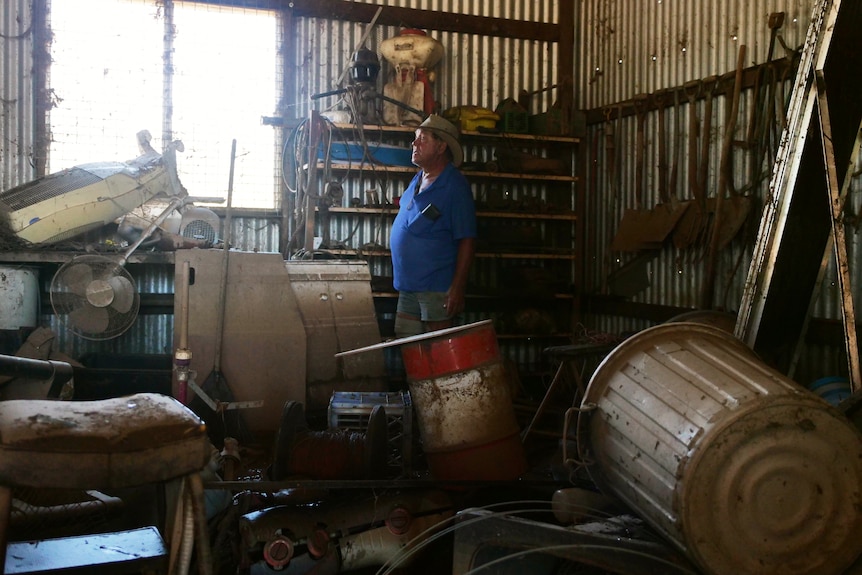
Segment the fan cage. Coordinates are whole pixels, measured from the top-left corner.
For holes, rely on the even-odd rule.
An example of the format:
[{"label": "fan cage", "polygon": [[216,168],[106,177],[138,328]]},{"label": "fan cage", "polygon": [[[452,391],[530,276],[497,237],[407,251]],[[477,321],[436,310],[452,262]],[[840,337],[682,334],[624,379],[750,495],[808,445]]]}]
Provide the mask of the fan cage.
[{"label": "fan cage", "polygon": [[[95,255],[78,256],[62,265],[52,279],[50,290],[51,304],[60,322],[68,329],[82,338],[93,340],[103,340],[118,337],[127,331],[134,323],[138,315],[140,300],[133,278],[120,263],[108,257]],[[104,282],[110,286],[112,296],[109,303],[94,305],[88,295],[88,289],[95,282]]]}]

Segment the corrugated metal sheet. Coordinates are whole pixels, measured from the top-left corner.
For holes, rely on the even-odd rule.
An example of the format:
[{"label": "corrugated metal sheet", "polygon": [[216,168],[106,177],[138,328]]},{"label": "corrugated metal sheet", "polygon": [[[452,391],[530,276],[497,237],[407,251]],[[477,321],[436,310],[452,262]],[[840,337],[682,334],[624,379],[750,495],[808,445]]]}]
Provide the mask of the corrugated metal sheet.
[{"label": "corrugated metal sheet", "polygon": [[[440,42],[446,55],[434,71],[433,94],[441,109],[464,105],[475,105],[493,109],[505,98],[516,99],[521,91],[539,91],[532,98],[531,113],[545,112],[558,97],[556,73],[560,56],[556,43],[428,30],[428,34]],[[382,42],[399,34],[400,27],[378,26],[369,31],[368,24],[297,18],[290,50],[296,54],[286,76],[297,80],[286,86],[287,100],[297,104],[284,112],[288,118],[305,119],[311,111],[342,107],[338,95],[312,100],[312,96],[337,89],[337,80],[364,34],[369,34],[364,46],[378,53]],[[557,22],[558,2],[461,2],[449,0],[372,2],[378,4],[538,22]],[[374,250],[388,245],[393,214],[383,212],[378,215],[339,215],[332,218],[329,232],[331,244]],[[410,176],[382,172],[373,177],[366,173],[340,179],[344,189],[343,206],[349,206],[352,198],[362,205],[392,202],[401,194]],[[575,198],[549,197],[542,184],[523,186],[512,192],[507,184],[499,182],[475,182],[476,200],[484,205],[530,201],[563,204],[556,207],[571,209]],[[514,338],[505,340],[502,353],[526,370],[544,369],[541,350],[550,345],[565,343],[566,339],[548,338],[532,341]],[[535,261],[477,258],[471,271],[470,284],[490,290],[498,289],[501,276],[507,268],[535,265]],[[373,276],[391,279],[391,263],[387,257],[368,257]],[[394,77],[394,67],[381,56],[378,90]],[[488,161],[488,150],[477,147],[466,148],[467,161]],[[471,313],[464,321],[477,321],[488,317],[488,313]],[[379,307],[394,307],[394,300],[377,303]],[[507,319],[496,314],[501,328]],[[324,231],[319,225],[314,234],[324,236]],[[409,135],[400,141],[407,146]],[[370,139],[380,136],[367,134]]]},{"label": "corrugated metal sheet", "polygon": [[721,0],[705,3],[695,0],[654,0],[650,2],[635,0],[593,0],[580,2],[579,56],[581,85],[575,96],[579,107],[585,109],[596,109],[626,100],[639,93],[651,93],[663,88],[682,86],[686,82],[732,71],[735,67],[739,45],[747,45],[747,65],[765,62],[769,46],[770,32],[767,24],[769,13],[785,12],[786,18],[780,33],[788,47],[794,49],[803,42],[814,3],[810,0],[762,0],[754,3],[744,0]]},{"label": "corrugated metal sheet", "polygon": [[34,79],[33,74],[34,32],[31,7],[33,0],[8,0],[0,4],[0,97],[0,190],[5,190],[32,179],[35,175],[32,156],[34,137]]},{"label": "corrugated metal sheet", "polygon": [[453,13],[536,22],[557,23],[557,6],[559,2],[568,0],[549,0],[534,2],[523,0],[499,0],[495,2],[477,2],[469,0],[354,0],[360,3],[371,4],[381,6],[393,6]]},{"label": "corrugated metal sheet", "polygon": [[[745,67],[765,64],[770,44],[769,13],[785,12],[785,19],[774,47],[774,58],[782,58],[802,44],[815,2],[811,0],[685,2],[621,0],[580,2],[578,56],[581,84],[574,94],[579,108],[608,111],[612,119],[590,125],[581,150],[585,156],[588,211],[582,220],[587,225],[589,262],[586,291],[602,293],[608,273],[632,257],[607,250],[625,209],[636,207],[636,116],[617,117],[636,95],[677,88],[709,76],[733,73],[740,45],[746,45]],[[634,302],[691,308],[700,306],[706,270],[704,245],[696,249],[664,248],[644,269],[649,286],[631,298]],[[749,234],[743,242],[739,237],[717,258],[714,307],[737,311],[750,259],[750,250],[759,221],[759,209],[743,232]],[[693,107],[682,97],[678,128],[671,103],[666,113],[669,152],[676,137],[682,147],[676,192],[679,199],[692,199],[687,170],[688,116],[694,112],[699,130],[703,123],[705,102],[700,98]],[[762,165],[755,163],[748,148],[735,144],[732,154],[734,188],[751,192],[758,207],[768,190],[772,161],[768,156]],[[808,345],[798,366],[796,378],[804,382],[846,370],[842,349]],[[710,197],[718,187],[721,144],[728,118],[729,98],[722,94],[714,99],[710,137],[708,183]],[[645,115],[645,208],[658,204],[657,111]],[[834,263],[829,264],[813,317],[840,321],[840,300]],[[624,334],[650,326],[648,321],[608,316],[592,318],[595,329]],[[756,107],[751,88],[742,93],[734,140],[744,140]],[[848,203],[851,222],[860,212],[860,181],[853,179]],[[856,266],[851,270],[856,302],[862,295],[862,271]],[[854,262],[860,249],[858,234],[848,233],[850,262]],[[605,136],[613,130],[615,168],[611,174]],[[791,87],[788,81],[779,84],[776,97],[779,102],[789,98]]]},{"label": "corrugated metal sheet", "polygon": [[[779,33],[791,50],[802,43],[814,0],[721,0],[704,4],[696,1],[585,0],[577,4],[575,102],[580,109],[614,111],[634,95],[675,87],[714,74],[732,72],[740,44],[747,47],[746,66],[764,63],[771,40],[766,18],[772,12],[786,12],[785,22]],[[452,57],[438,67],[433,91],[442,108],[465,104],[494,108],[502,99],[553,86],[560,56],[556,43],[430,31]],[[588,209],[579,222],[587,229],[588,275],[582,289],[601,292],[607,272],[619,266],[606,247],[625,209],[635,205],[635,150],[637,117],[629,116],[591,125],[579,151],[585,159],[584,187]],[[0,185],[8,187],[34,177],[30,155],[33,145],[32,45],[29,35],[30,0],[9,0],[0,10],[0,55],[3,74]],[[285,118],[303,119],[312,111],[337,105],[338,97],[311,100],[312,95],[332,90],[368,25],[339,21],[297,18],[285,33],[293,59],[285,65]],[[633,299],[637,302],[684,307],[696,307],[704,277],[703,253],[665,249],[646,268],[650,285]],[[540,22],[556,22],[560,0],[484,2],[461,0],[361,0],[368,3]],[[143,316],[124,337],[110,343],[88,342],[61,332],[60,341],[75,353],[97,349],[118,349],[138,353],[163,353],[172,346],[172,316]],[[278,252],[280,214],[234,216],[234,247],[248,251]],[[747,244],[736,242],[718,260],[716,305],[734,310],[739,300],[749,255]],[[388,244],[388,217],[351,217],[340,217],[330,230],[332,239],[360,245]],[[704,101],[693,106],[681,102],[678,129],[668,108],[668,138],[676,134],[682,147],[676,192],[681,199],[691,198],[685,163],[686,132],[690,112],[703,119]],[[645,116],[646,148],[645,206],[657,203],[657,115],[653,112]],[[714,103],[708,181],[715,190],[721,137],[727,116],[727,98],[719,95]],[[345,203],[376,185],[387,200],[399,195],[405,181],[401,177],[374,183],[360,178],[346,182]],[[840,318],[833,268],[829,268],[815,316]],[[604,316],[589,328],[625,334],[648,327],[649,321]],[[799,367],[807,372],[823,371],[837,363],[835,349],[811,348]],[[479,286],[497,286],[502,272],[498,261],[478,260],[470,279]],[[759,171],[742,148],[734,149],[735,187],[744,188]],[[507,341],[505,353],[520,363],[541,365],[538,352],[547,342],[523,346]],[[158,278],[144,279],[144,293],[172,293],[173,271],[160,270]],[[370,32],[366,46],[376,51],[382,41],[399,33],[397,26],[379,26]],[[545,111],[558,96],[555,88],[534,95],[532,112]],[[614,131],[616,169],[610,174],[604,136],[612,123]],[[740,130],[745,128],[754,103],[748,91],[743,96],[739,116]],[[373,276],[392,276],[387,258],[369,259]],[[855,215],[862,209],[859,183],[854,180],[849,203]],[[490,185],[478,187],[479,200],[500,193],[500,188]],[[851,261],[859,249],[857,235],[849,235]],[[546,201],[541,185],[523,192]],[[754,183],[756,197],[762,197],[768,178]],[[388,79],[392,73],[390,64],[382,62],[381,79]],[[860,270],[854,268],[854,285],[860,286]],[[775,56],[786,55],[778,42]],[[49,313],[42,318],[53,323]]]},{"label": "corrugated metal sheet", "polygon": [[[494,109],[504,98],[516,98],[521,90],[534,91],[554,85],[558,57],[556,43],[545,43],[520,39],[470,35],[429,30],[428,34],[440,42],[447,56],[435,69],[434,96],[442,109],[462,105],[476,105]],[[306,118],[313,107],[321,111],[338,103],[334,97],[311,101],[310,97],[339,88],[336,83],[364,34],[368,32],[365,47],[379,53],[381,41],[400,35],[400,29],[392,26],[377,26],[369,32],[366,24],[307,18],[297,19],[292,45],[295,56],[293,67],[295,74],[288,73],[288,78],[295,78],[296,82],[286,87],[290,99],[298,104],[295,109],[286,111],[287,117]],[[447,10],[468,14],[478,8],[478,15],[549,22],[556,19],[556,2],[515,2],[509,3],[403,2],[410,7],[431,10]],[[534,113],[546,110],[557,97],[553,89],[534,96]],[[382,85],[390,80],[394,73],[393,67],[381,56],[381,67],[378,83]]]}]

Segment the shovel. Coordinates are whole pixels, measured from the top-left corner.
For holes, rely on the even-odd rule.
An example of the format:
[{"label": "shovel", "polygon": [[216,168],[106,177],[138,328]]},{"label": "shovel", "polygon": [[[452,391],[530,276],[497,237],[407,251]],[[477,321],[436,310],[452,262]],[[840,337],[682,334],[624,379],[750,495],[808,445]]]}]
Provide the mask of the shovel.
[{"label": "shovel", "polygon": [[624,212],[616,233],[611,243],[610,249],[614,251],[638,251],[644,249],[655,249],[659,247],[652,242],[645,241],[643,237],[644,228],[649,216],[648,212],[643,209],[643,181],[644,135],[645,112],[643,103],[647,98],[646,94],[635,95],[633,104],[637,118],[637,125],[635,151],[636,155],[635,176],[635,209],[627,208]]},{"label": "shovel", "polygon": [[[684,88],[689,104],[688,141],[688,181],[695,201],[684,214],[673,234],[674,245],[679,249],[684,249],[703,242],[709,221],[709,213],[706,190],[707,183],[713,94],[716,77],[686,83]],[[701,91],[705,92],[704,116],[700,150],[698,153],[698,122],[696,112],[697,96]],[[707,88],[709,82],[713,83]]]},{"label": "shovel", "polygon": [[711,308],[714,293],[715,269],[718,252],[726,246],[739,229],[746,218],[750,209],[750,199],[734,195],[725,201],[725,195],[729,187],[728,182],[732,179],[731,162],[731,150],[739,105],[746,46],[742,44],[739,48],[731,108],[726,124],[720,159],[719,183],[715,199],[714,215],[707,257],[705,280],[703,288],[701,307],[705,309]]},{"label": "shovel", "polygon": [[[252,435],[245,424],[239,411],[239,407],[252,406],[234,402],[233,394],[221,370],[221,360],[224,336],[224,329],[231,234],[232,198],[234,171],[236,152],[236,140],[232,141],[229,179],[223,238],[224,246],[217,313],[217,324],[213,365],[213,369],[200,387],[202,393],[198,393],[197,397],[203,401],[213,412],[222,416],[224,427],[224,435],[234,437],[243,442],[247,442],[252,439]],[[235,429],[229,430],[225,416],[231,410],[235,415]],[[208,426],[215,423],[211,418],[207,420]]]},{"label": "shovel", "polygon": [[642,94],[634,97],[634,105],[637,118],[636,151],[636,180],[635,185],[636,205],[635,209],[626,209],[615,236],[611,244],[611,250],[621,251],[659,250],[663,242],[673,229],[682,212],[660,205],[652,209],[644,209],[644,158],[646,145],[645,141],[646,95]]},{"label": "shovel", "polygon": [[[652,239],[662,242],[669,236],[685,213],[689,206],[689,202],[681,203],[675,195],[677,169],[676,156],[678,150],[675,144],[675,152],[674,162],[670,178],[668,174],[668,159],[666,135],[666,116],[665,111],[666,95],[663,91],[655,93],[654,97],[657,106],[658,136],[658,194],[661,202],[652,209],[650,232],[655,234]],[[674,106],[678,111],[678,96]]]}]

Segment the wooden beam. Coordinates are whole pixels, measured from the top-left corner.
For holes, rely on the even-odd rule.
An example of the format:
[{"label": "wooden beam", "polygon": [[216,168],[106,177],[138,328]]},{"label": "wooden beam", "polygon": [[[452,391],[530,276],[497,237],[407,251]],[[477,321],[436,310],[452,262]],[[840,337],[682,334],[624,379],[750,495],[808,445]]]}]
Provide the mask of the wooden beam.
[{"label": "wooden beam", "polygon": [[[561,26],[552,23],[519,21],[430,10],[385,6],[378,20],[380,25],[411,27],[429,30],[524,39],[548,42],[561,41]],[[318,18],[366,23],[370,23],[379,6],[375,4],[369,4],[339,0],[201,0],[201,3],[214,5],[256,9],[279,10],[288,10],[296,17]]]},{"label": "wooden beam", "polygon": [[[766,70],[771,68],[781,82],[791,76],[798,63],[798,55],[791,59],[785,58],[766,63],[757,64],[742,71],[742,90],[752,89],[758,81],[758,77]],[[637,114],[633,98],[625,101],[615,103],[586,111],[586,124],[590,126],[612,120],[634,116]],[[712,96],[727,96],[733,89],[736,72],[732,71],[715,77],[715,88]],[[680,101],[687,104],[687,94],[684,86],[676,86],[664,90],[665,103],[673,100],[674,92],[678,93]],[[655,112],[659,106],[651,93],[649,98],[641,104],[639,110],[645,113]],[[701,100],[705,98],[705,94],[701,91],[696,96],[696,100]]]}]

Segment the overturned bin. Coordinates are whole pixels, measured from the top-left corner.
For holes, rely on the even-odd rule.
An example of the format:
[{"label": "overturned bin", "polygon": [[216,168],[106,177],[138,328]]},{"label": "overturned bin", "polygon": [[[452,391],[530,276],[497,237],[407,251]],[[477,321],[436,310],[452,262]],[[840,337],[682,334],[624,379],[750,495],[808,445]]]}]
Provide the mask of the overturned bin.
[{"label": "overturned bin", "polygon": [[620,498],[709,574],[840,574],[862,553],[862,495],[862,435],[837,409],[761,362],[751,350],[727,332],[707,324],[675,323],[656,326],[632,336],[608,355],[593,374],[580,408],[579,454],[599,489]]}]

